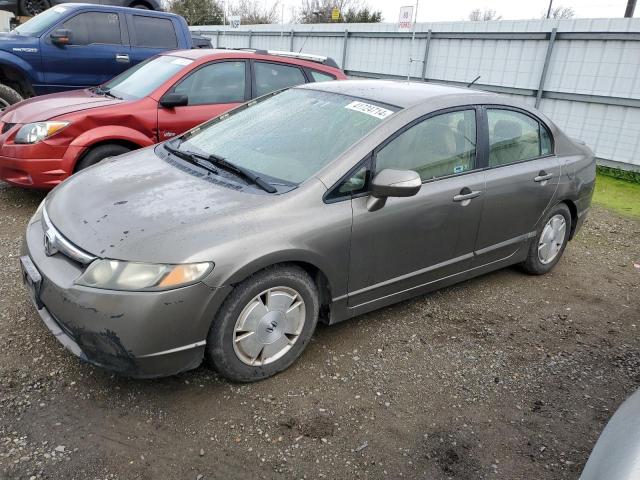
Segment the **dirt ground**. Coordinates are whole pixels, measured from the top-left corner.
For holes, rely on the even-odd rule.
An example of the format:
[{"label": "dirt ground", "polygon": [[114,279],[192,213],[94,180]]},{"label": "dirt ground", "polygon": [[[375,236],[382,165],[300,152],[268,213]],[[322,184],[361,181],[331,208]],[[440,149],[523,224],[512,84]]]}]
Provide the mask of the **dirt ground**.
[{"label": "dirt ground", "polygon": [[249,385],[230,384],[205,367],[174,377],[147,382],[117,377],[81,362],[63,349],[41,323],[19,281],[18,258],[21,233],[43,194],[0,186],[0,479],[170,479],[297,478],[550,479],[577,478],[597,437],[612,413],[640,384],[640,268],[640,222],[595,207],[584,229],[570,245],[556,269],[548,276],[530,277],[513,267],[331,327],[320,327],[305,354],[291,369],[267,381]]}]

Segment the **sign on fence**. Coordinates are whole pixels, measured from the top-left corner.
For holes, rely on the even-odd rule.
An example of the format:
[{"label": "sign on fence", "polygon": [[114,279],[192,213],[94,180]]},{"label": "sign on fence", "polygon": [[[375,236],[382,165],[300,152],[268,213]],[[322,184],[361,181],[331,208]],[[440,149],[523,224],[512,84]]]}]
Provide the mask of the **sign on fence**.
[{"label": "sign on fence", "polygon": [[239,28],[241,25],[241,16],[236,16],[230,16],[228,17],[229,19],[230,26],[235,29]]},{"label": "sign on fence", "polygon": [[400,9],[399,24],[398,31],[412,31],[414,23],[414,16],[413,14],[414,10],[414,6],[402,6]]},{"label": "sign on fence", "polygon": [[332,10],[331,17],[332,21],[338,21],[340,18],[340,10],[336,7],[335,6]]}]

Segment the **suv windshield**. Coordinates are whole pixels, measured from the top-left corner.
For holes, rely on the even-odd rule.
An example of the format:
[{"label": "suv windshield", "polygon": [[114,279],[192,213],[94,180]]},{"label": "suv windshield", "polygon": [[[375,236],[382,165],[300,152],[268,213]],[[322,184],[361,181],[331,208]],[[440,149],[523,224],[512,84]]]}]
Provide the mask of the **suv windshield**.
[{"label": "suv windshield", "polygon": [[15,33],[26,36],[38,36],[48,29],[60,19],[68,9],[62,6],[56,6],[45,11],[37,15],[13,30]]},{"label": "suv windshield", "polygon": [[185,67],[194,61],[181,57],[165,55],[147,60],[127,70],[120,75],[102,85],[102,90],[106,90],[118,97],[126,99],[135,99],[142,98],[148,95],[161,85],[167,80]]},{"label": "suv windshield", "polygon": [[237,111],[222,121],[214,122],[186,135],[180,146],[181,150],[222,157],[229,162],[262,175],[292,183],[298,184],[310,177],[346,150],[390,115],[396,111],[397,107],[381,106],[373,102],[361,100],[339,94],[303,89],[290,89],[258,103],[254,106]]}]

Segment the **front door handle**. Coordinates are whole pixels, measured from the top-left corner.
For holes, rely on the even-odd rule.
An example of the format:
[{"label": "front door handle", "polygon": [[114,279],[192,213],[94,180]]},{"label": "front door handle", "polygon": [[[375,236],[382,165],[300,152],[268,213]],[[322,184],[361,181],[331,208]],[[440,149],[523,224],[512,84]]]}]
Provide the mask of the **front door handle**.
[{"label": "front door handle", "polygon": [[121,63],[128,63],[130,62],[130,58],[128,54],[116,54],[115,57],[116,62]]},{"label": "front door handle", "polygon": [[534,181],[538,183],[547,181],[553,177],[552,173],[547,174],[544,170],[542,170],[537,174],[539,175],[534,178]]},{"label": "front door handle", "polygon": [[474,198],[475,198],[481,195],[481,191],[472,191],[469,189],[465,187],[465,189],[461,190],[460,194],[454,196],[453,199],[454,202],[467,202]]}]

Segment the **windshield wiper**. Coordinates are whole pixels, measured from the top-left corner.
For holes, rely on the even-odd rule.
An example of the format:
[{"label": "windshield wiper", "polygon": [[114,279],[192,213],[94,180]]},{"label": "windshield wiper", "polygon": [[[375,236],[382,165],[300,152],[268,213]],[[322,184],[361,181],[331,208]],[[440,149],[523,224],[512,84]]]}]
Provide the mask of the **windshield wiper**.
[{"label": "windshield wiper", "polygon": [[265,191],[269,193],[276,193],[277,189],[272,185],[253,172],[240,166],[227,161],[224,157],[215,154],[211,154],[203,158],[205,158],[214,164],[234,173],[239,176],[258,186]]},{"label": "windshield wiper", "polygon": [[[170,145],[169,143],[164,143],[163,145],[165,149],[177,157],[196,165],[210,172],[215,174],[219,174],[218,170],[211,165],[212,162],[207,158],[194,153],[183,151]],[[201,160],[205,160],[204,162]]]},{"label": "windshield wiper", "polygon": [[94,87],[94,92],[100,95],[110,96],[111,97],[117,99],[122,99],[122,98],[115,95],[110,92],[110,89],[106,89],[101,87],[102,86],[96,86],[98,87]]}]

